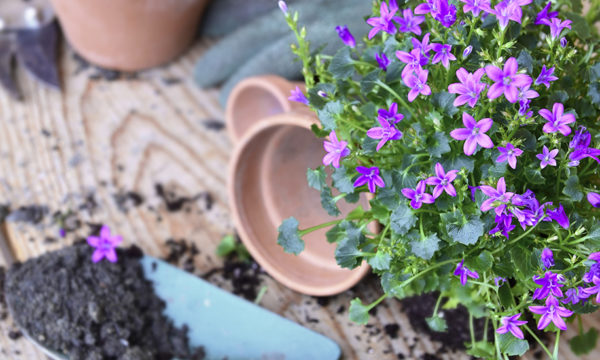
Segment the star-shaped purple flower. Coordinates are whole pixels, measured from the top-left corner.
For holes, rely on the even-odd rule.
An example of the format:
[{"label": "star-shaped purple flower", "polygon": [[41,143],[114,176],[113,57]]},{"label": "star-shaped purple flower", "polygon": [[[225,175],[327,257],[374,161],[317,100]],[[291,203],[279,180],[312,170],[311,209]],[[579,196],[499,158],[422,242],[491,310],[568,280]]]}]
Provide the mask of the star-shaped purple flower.
[{"label": "star-shaped purple flower", "polygon": [[519,149],[514,147],[511,143],[507,143],[505,147],[499,146],[498,149],[500,154],[496,160],[499,163],[507,161],[509,165],[512,169],[516,169],[517,157],[523,154],[523,151]]},{"label": "star-shaped purple flower", "polygon": [[425,18],[422,16],[414,16],[411,9],[404,9],[403,12],[403,17],[395,20],[399,26],[399,31],[404,33],[411,32],[417,35],[421,35],[421,29],[419,25],[425,21]]},{"label": "star-shaped purple flower", "polygon": [[335,29],[337,32],[341,40],[348,46],[352,48],[355,48],[356,44],[355,38],[353,36],[346,25],[342,26],[337,26]]},{"label": "star-shaped purple flower", "polygon": [[430,204],[434,203],[435,199],[431,194],[425,193],[426,187],[426,183],[423,179],[417,184],[416,189],[406,188],[401,190],[403,195],[407,198],[411,200],[410,205],[415,209],[419,209],[422,205],[424,203]]},{"label": "star-shaped purple flower", "polygon": [[502,325],[495,331],[500,334],[504,334],[510,331],[514,336],[520,339],[524,339],[524,335],[522,330],[518,327],[527,323],[527,321],[518,320],[522,314],[520,313],[514,315],[502,318],[501,321]]},{"label": "star-shaped purple flower", "polygon": [[544,277],[540,277],[536,275],[533,278],[534,283],[543,287],[535,289],[533,295],[533,299],[542,299],[546,298],[549,294],[553,294],[551,295],[559,298],[563,296],[563,291],[559,288],[565,286],[560,281],[559,275],[551,271],[547,271],[544,275]]},{"label": "star-shaped purple flower", "polygon": [[431,89],[427,83],[428,74],[428,70],[421,69],[417,71],[402,78],[405,85],[412,89],[409,91],[408,98],[409,102],[413,102],[418,95],[421,94],[426,96],[431,95]]},{"label": "star-shaped purple flower", "polygon": [[122,237],[119,235],[111,235],[110,227],[103,225],[100,231],[100,236],[91,236],[87,237],[87,243],[91,246],[95,248],[95,250],[92,256],[92,262],[97,263],[104,258],[113,263],[117,261],[117,254],[115,249],[122,241]]},{"label": "star-shaped purple flower", "polygon": [[404,116],[404,115],[398,112],[398,104],[394,102],[390,105],[389,110],[383,109],[379,109],[378,112],[378,117],[382,118],[391,123],[395,124],[403,120]]},{"label": "star-shaped purple flower", "polygon": [[545,64],[543,66],[539,76],[537,77],[535,81],[535,85],[539,85],[538,86],[542,84],[546,86],[546,88],[550,88],[550,82],[558,79],[559,78],[553,75],[555,68],[553,67],[547,69]]},{"label": "star-shaped purple flower", "polygon": [[431,45],[432,50],[436,53],[432,60],[432,64],[437,64],[435,63],[441,62],[443,66],[447,69],[449,67],[450,61],[455,61],[456,57],[451,53],[452,46],[447,44],[441,44],[435,43]]},{"label": "star-shaped purple flower", "polygon": [[463,7],[463,11],[466,15],[466,13],[471,12],[473,16],[478,17],[481,11],[487,12],[491,12],[491,4],[490,0],[460,0],[465,4]]},{"label": "star-shaped purple flower", "polygon": [[589,192],[587,195],[587,199],[593,207],[600,207],[600,194],[593,192]]},{"label": "star-shaped purple flower", "polygon": [[576,120],[574,114],[564,114],[564,105],[561,103],[554,103],[553,108],[551,113],[549,109],[542,109],[538,112],[542,117],[548,121],[543,128],[544,133],[553,133],[558,131],[565,136],[568,136],[572,131],[568,124],[574,123]]},{"label": "star-shaped purple flower", "polygon": [[458,170],[451,170],[446,173],[442,165],[438,162],[435,166],[435,170],[436,176],[432,176],[425,180],[427,185],[431,185],[435,186],[433,191],[433,195],[434,199],[438,198],[444,191],[449,195],[455,198],[456,194],[456,191],[452,183],[455,179],[458,173]]},{"label": "star-shaped purple flower", "polygon": [[489,136],[485,134],[492,126],[493,122],[491,118],[485,118],[477,122],[474,119],[470,114],[463,112],[463,123],[466,128],[459,128],[451,131],[450,136],[457,140],[465,140],[464,147],[464,153],[468,156],[472,155],[475,151],[478,144],[485,148],[493,148],[493,143]]},{"label": "star-shaped purple flower", "polygon": [[460,277],[460,281],[461,285],[465,286],[468,279],[468,277],[475,279],[479,278],[478,272],[470,270],[464,266],[464,258],[457,266],[454,272],[454,275]]},{"label": "star-shaped purple flower", "polygon": [[591,295],[583,287],[579,286],[577,287],[566,290],[565,295],[565,299],[561,301],[562,303],[567,304],[571,303],[574,305],[578,304],[580,302],[585,302]]},{"label": "star-shaped purple flower", "polygon": [[376,148],[376,151],[379,151],[386,142],[390,140],[398,140],[402,138],[403,134],[393,125],[396,123],[392,123],[382,116],[378,116],[377,119],[381,126],[372,128],[367,131],[367,136],[373,139],[381,139]]},{"label": "star-shaped purple flower", "polygon": [[549,268],[554,266],[555,264],[552,250],[548,248],[544,248],[541,254],[541,258],[542,264],[545,269],[549,269]]},{"label": "star-shaped purple flower", "polygon": [[541,154],[537,154],[536,156],[541,162],[540,161],[540,166],[543,170],[548,165],[552,166],[556,166],[556,162],[555,158],[557,155],[559,151],[558,149],[554,149],[550,151],[547,147],[548,146],[543,145],[543,151]]},{"label": "star-shaped purple flower", "polygon": [[479,69],[473,73],[468,72],[463,68],[457,69],[456,76],[460,82],[451,84],[448,87],[448,91],[459,95],[454,101],[453,105],[457,107],[468,103],[471,108],[473,108],[477,102],[480,94],[485,88],[486,84],[481,82],[481,79],[484,74],[484,69]]},{"label": "star-shaped purple flower", "polygon": [[371,193],[375,193],[377,187],[385,187],[385,183],[379,174],[380,172],[379,167],[364,167],[360,166],[356,168],[357,172],[361,174],[354,183],[354,187],[359,187],[367,184],[368,188]]},{"label": "star-shaped purple flower", "polygon": [[559,225],[565,229],[568,229],[570,226],[570,221],[566,213],[562,204],[561,205],[560,203],[558,208],[552,210],[548,210],[547,213],[548,217],[543,220],[546,221],[552,221],[552,220],[556,221]]},{"label": "star-shaped purple flower", "polygon": [[546,299],[545,306],[530,306],[529,309],[533,313],[542,315],[539,321],[537,329],[541,330],[545,328],[552,322],[561,330],[567,330],[567,327],[562,317],[569,317],[574,313],[564,307],[560,306],[559,302],[554,296],[550,296]]},{"label": "star-shaped purple flower", "polygon": [[391,62],[384,52],[380,53],[382,54],[377,53],[375,54],[375,58],[380,68],[384,70],[382,71],[387,71],[387,69],[389,65]]},{"label": "star-shaped purple flower", "polygon": [[496,188],[486,185],[481,185],[480,188],[483,193],[490,198],[484,201],[481,206],[481,211],[485,212],[495,208],[495,212],[498,216],[502,215],[506,208],[507,204],[514,194],[515,193],[510,192],[506,192],[506,185],[504,177],[503,177],[498,180]]},{"label": "star-shaped purple flower", "polygon": [[411,38],[411,42],[413,46],[413,49],[418,49],[421,53],[421,65],[423,66],[427,64],[429,57],[429,53],[431,49],[431,45],[429,44],[430,34],[429,32],[424,35],[422,40],[420,42],[417,38],[413,37]]},{"label": "star-shaped purple flower", "polygon": [[350,149],[347,148],[348,143],[345,141],[339,141],[334,130],[329,135],[329,141],[324,141],[324,148],[327,152],[322,161],[325,166],[332,165],[336,168],[340,168],[340,161],[342,157],[347,157],[350,153]]},{"label": "star-shaped purple flower", "polygon": [[522,74],[517,74],[518,70],[518,65],[517,61],[513,56],[506,61],[503,70],[493,65],[489,65],[485,67],[486,74],[494,83],[490,88],[488,92],[488,98],[493,99],[497,98],[504,94],[506,98],[509,102],[514,103],[518,100],[519,91],[518,88],[530,86],[533,80],[528,75]]},{"label": "star-shaped purple flower", "polygon": [[434,18],[440,22],[444,27],[448,28],[452,26],[456,21],[456,12],[457,12],[455,4],[450,4],[448,0],[439,0],[440,7],[439,13]]},{"label": "star-shaped purple flower", "polygon": [[288,100],[297,102],[302,103],[307,105],[309,104],[309,100],[307,99],[305,95],[302,91],[297,85],[295,89],[291,91],[291,95],[292,96],[288,97]]},{"label": "star-shaped purple flower", "polygon": [[549,25],[549,22],[550,24],[552,18],[554,18],[558,16],[558,12],[554,11],[554,12],[549,11],[552,5],[552,1],[549,1],[543,9],[543,10],[538,13],[536,19],[534,23],[536,25]]},{"label": "star-shaped purple flower", "polygon": [[406,64],[402,72],[402,77],[405,77],[409,75],[414,72],[422,71],[421,65],[422,67],[424,58],[426,63],[428,60],[425,58],[420,49],[414,49],[409,52],[401,51],[400,50],[396,51],[396,57],[401,61]]},{"label": "star-shaped purple flower", "polygon": [[566,20],[562,21],[558,18],[552,18],[549,24],[547,24],[550,28],[551,34],[551,38],[554,39],[559,38],[563,29],[568,28],[566,29],[571,29],[571,25],[572,21],[570,20]]},{"label": "star-shaped purple flower", "polygon": [[368,34],[368,38],[371,39],[380,31],[381,31],[394,35],[397,31],[396,27],[392,21],[396,21],[400,20],[395,15],[398,9],[398,6],[396,0],[390,0],[390,4],[389,8],[385,1],[382,2],[380,8],[380,17],[374,17],[370,18],[366,21],[369,25],[373,27]]}]

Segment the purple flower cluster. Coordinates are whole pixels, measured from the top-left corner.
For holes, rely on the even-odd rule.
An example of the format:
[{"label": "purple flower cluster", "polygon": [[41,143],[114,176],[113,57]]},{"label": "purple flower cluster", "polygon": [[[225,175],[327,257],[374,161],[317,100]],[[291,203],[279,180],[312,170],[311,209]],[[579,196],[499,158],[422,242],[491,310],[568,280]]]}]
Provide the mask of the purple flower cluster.
[{"label": "purple flower cluster", "polygon": [[[435,175],[424,180],[419,181],[415,189],[407,188],[402,189],[402,194],[407,198],[411,200],[410,205],[415,209],[419,209],[423,203],[430,204],[434,203],[437,198],[444,192],[453,197],[456,197],[456,190],[452,184],[458,174],[458,170],[451,170],[446,172],[441,164],[437,163],[435,166]],[[426,193],[426,185],[434,186],[433,194]]]},{"label": "purple flower cluster", "polygon": [[324,165],[331,165],[336,168],[340,168],[340,162],[342,157],[347,157],[350,153],[350,149],[347,148],[348,143],[345,141],[339,141],[334,130],[329,135],[329,141],[324,141],[324,148],[327,152],[322,161]]},{"label": "purple flower cluster", "polygon": [[456,76],[460,82],[451,84],[448,87],[449,93],[460,94],[454,101],[453,105],[457,107],[465,104],[466,102],[472,108],[475,106],[482,91],[486,88],[486,84],[481,81],[482,76],[484,75],[484,69],[479,69],[473,73],[468,72],[463,68],[457,69]]},{"label": "purple flower cluster", "polygon": [[450,4],[448,0],[427,0],[426,3],[418,5],[415,9],[415,14],[430,14],[433,18],[441,23],[445,27],[451,27],[456,21],[456,5]]},{"label": "purple flower cluster", "polygon": [[574,134],[573,138],[569,144],[569,146],[572,151],[569,156],[570,161],[569,166],[578,166],[581,160],[587,157],[592,159],[599,163],[600,163],[600,149],[590,148],[591,140],[591,135],[584,126],[579,126],[578,130]]},{"label": "purple flower cluster", "polygon": [[389,110],[381,109],[378,112],[378,121],[381,126],[372,128],[367,131],[367,136],[374,139],[380,139],[375,151],[379,151],[388,140],[397,140],[401,139],[403,135],[402,132],[396,129],[395,124],[401,121],[405,117],[400,113],[398,113],[398,107],[397,103],[392,103]]}]

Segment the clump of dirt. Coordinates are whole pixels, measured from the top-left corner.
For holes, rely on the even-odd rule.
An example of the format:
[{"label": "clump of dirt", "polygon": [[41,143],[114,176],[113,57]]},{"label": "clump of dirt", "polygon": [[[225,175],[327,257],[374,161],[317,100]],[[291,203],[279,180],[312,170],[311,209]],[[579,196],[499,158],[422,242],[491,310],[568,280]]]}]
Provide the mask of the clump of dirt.
[{"label": "clump of dirt", "polygon": [[51,349],[68,355],[70,359],[144,360],[149,359],[201,359],[205,356],[202,348],[190,349],[186,326],[178,328],[162,314],[166,304],[155,293],[151,282],[145,278],[139,259],[143,254],[138,247],[117,250],[119,262],[111,263],[105,260],[95,264],[91,260],[93,249],[82,241],[74,245],[13,266],[7,273],[5,287],[7,303],[16,322],[33,338]]}]

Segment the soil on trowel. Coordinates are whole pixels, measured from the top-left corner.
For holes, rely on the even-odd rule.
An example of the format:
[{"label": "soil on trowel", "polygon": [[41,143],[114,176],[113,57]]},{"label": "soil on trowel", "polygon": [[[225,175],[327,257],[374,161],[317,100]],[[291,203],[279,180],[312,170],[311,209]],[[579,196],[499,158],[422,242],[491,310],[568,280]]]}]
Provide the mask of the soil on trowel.
[{"label": "soil on trowel", "polygon": [[118,250],[118,261],[112,264],[105,259],[95,264],[91,260],[93,249],[83,241],[74,245],[13,266],[6,274],[5,290],[7,303],[16,322],[33,338],[49,348],[67,355],[69,359],[101,360],[192,359],[204,359],[203,348],[189,348],[188,327],[178,328],[162,314],[166,304],[155,294],[152,283],[144,277],[143,270],[139,261],[143,254],[137,247]]}]

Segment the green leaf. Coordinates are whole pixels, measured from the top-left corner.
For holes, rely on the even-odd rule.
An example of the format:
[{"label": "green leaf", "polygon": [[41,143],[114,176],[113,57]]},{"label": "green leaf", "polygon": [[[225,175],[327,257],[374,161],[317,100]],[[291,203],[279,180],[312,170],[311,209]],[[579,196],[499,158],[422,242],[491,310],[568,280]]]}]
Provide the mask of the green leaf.
[{"label": "green leaf", "polygon": [[440,239],[438,238],[437,234],[434,233],[420,240],[417,239],[410,242],[411,248],[411,252],[415,255],[421,258],[426,260],[430,260],[433,256],[435,252],[439,249],[439,243]]},{"label": "green leaf", "polygon": [[322,206],[327,212],[331,216],[337,216],[341,215],[341,213],[337,206],[334,198],[333,197],[332,192],[330,188],[326,186],[324,186],[321,191],[320,197]]},{"label": "green leaf", "polygon": [[578,202],[582,200],[584,196],[584,194],[580,191],[579,184],[579,180],[577,175],[572,175],[572,176],[568,178],[565,184],[565,186],[563,190],[563,194],[564,194],[571,198],[573,202]]},{"label": "green leaf", "polygon": [[498,335],[498,341],[501,352],[506,354],[510,356],[522,356],[529,348],[529,343],[525,340],[518,339],[509,332],[507,333]]},{"label": "green leaf", "polygon": [[354,72],[354,61],[351,56],[351,48],[344,46],[334,55],[328,68],[329,72],[337,79],[342,79],[350,77]]},{"label": "green leaf", "polygon": [[556,91],[549,96],[548,102],[553,104],[554,103],[558,102],[563,103],[567,102],[569,99],[569,95],[567,92],[563,90],[558,90],[560,91]]},{"label": "green leaf", "polygon": [[429,152],[432,157],[438,158],[442,156],[443,154],[448,153],[451,149],[449,145],[449,140],[447,136],[442,132],[436,132],[429,140],[427,146]]},{"label": "green leaf", "polygon": [[445,319],[440,317],[436,315],[425,319],[427,323],[431,330],[438,332],[443,332],[447,331],[447,324]]},{"label": "green leaf", "polygon": [[294,217],[290,217],[282,222],[278,229],[279,234],[278,235],[277,243],[282,246],[285,252],[290,253],[297,255],[304,250],[305,244],[301,237],[298,229],[299,223]]},{"label": "green leaf", "polygon": [[583,40],[585,40],[591,37],[591,31],[588,23],[583,17],[578,14],[571,12],[567,12],[565,15],[568,20],[569,18],[572,22],[571,26],[573,31]]},{"label": "green leaf", "polygon": [[334,226],[326,232],[326,238],[329,243],[336,243],[340,241],[345,237],[346,233],[345,229],[341,226],[341,223]]},{"label": "green leaf", "polygon": [[459,155],[452,158],[453,159],[443,161],[442,164],[445,169],[453,169],[460,170],[464,167],[468,172],[472,172],[474,169],[474,165],[475,161],[471,158],[467,157],[463,155]]},{"label": "green leaf", "polygon": [[362,304],[362,301],[358,298],[354,298],[350,304],[349,310],[350,320],[357,324],[364,325],[368,324],[369,316],[369,307]]},{"label": "green leaf", "polygon": [[533,59],[527,50],[522,50],[517,58],[518,67],[521,68],[526,68],[529,74],[532,74],[533,70]]},{"label": "green leaf", "polygon": [[370,201],[371,208],[371,212],[375,220],[377,220],[380,222],[388,222],[388,216],[390,216],[390,212],[389,209],[378,200],[376,199]]},{"label": "green leaf", "polygon": [[517,270],[522,274],[523,278],[529,278],[534,275],[537,269],[537,258],[533,257],[531,251],[517,246],[511,249],[510,252],[511,258]]},{"label": "green leaf", "polygon": [[468,259],[468,265],[471,269],[476,271],[480,273],[484,273],[492,267],[493,261],[494,259],[490,252],[484,249],[477,257]]},{"label": "green leaf", "polygon": [[431,101],[433,105],[440,109],[444,113],[450,116],[452,116],[458,112],[458,108],[453,105],[456,95],[445,91],[433,94]]},{"label": "green leaf", "polygon": [[540,169],[536,168],[535,169],[529,168],[528,167],[525,171],[525,176],[528,181],[533,184],[537,184],[541,185],[542,184],[546,184],[546,180],[542,175]]},{"label": "green leaf", "polygon": [[332,101],[327,103],[322,109],[317,111],[317,114],[325,130],[330,131],[335,130],[336,126],[336,116],[342,113],[344,109],[343,104],[338,100]]},{"label": "green leaf", "polygon": [[[495,348],[493,343],[484,341],[478,341],[471,347],[467,350],[467,354],[468,354],[477,358],[487,359],[491,359],[495,358]],[[487,16],[486,20],[488,19],[494,16]]]},{"label": "green leaf", "polygon": [[220,257],[224,257],[235,251],[236,247],[236,241],[234,236],[232,235],[227,235],[223,237],[216,250],[216,254]]},{"label": "green leaf", "polygon": [[353,222],[343,221],[341,225],[345,230],[345,237],[340,240],[335,251],[335,258],[337,263],[340,267],[352,269],[356,267],[360,264],[362,253],[359,248],[359,247],[364,240],[364,236],[359,228],[355,226]]},{"label": "green leaf", "polygon": [[583,7],[582,0],[571,0],[571,10],[577,13],[579,13],[582,11]]},{"label": "green leaf", "polygon": [[523,144],[522,145],[523,149],[531,151],[535,151],[536,149],[536,138],[531,132],[524,128],[520,128],[515,134],[515,137],[521,140],[522,140]]},{"label": "green leaf", "polygon": [[600,61],[589,67],[589,75],[590,79],[592,82],[600,80]]},{"label": "green leaf", "polygon": [[455,212],[453,213],[447,213],[443,214],[442,219],[445,224],[448,235],[452,241],[467,245],[474,245],[484,233],[484,223],[476,216],[471,216],[463,220],[463,215],[459,212]]},{"label": "green leaf", "polygon": [[322,191],[325,186],[326,188],[326,174],[323,167],[321,166],[316,169],[307,169],[307,177],[308,185],[312,188],[318,191]]},{"label": "green leaf", "polygon": [[379,80],[379,76],[380,70],[376,69],[365,76],[362,80],[360,84],[362,93],[365,94],[371,93],[375,86],[377,81]]},{"label": "green leaf", "polygon": [[323,138],[329,135],[329,132],[326,131],[322,129],[316,124],[312,124],[311,127],[311,131],[319,138]]},{"label": "green leaf", "polygon": [[594,82],[588,85],[588,92],[587,94],[591,102],[595,105],[599,107],[600,107],[600,83],[598,82]]},{"label": "green leaf", "polygon": [[417,218],[414,214],[411,208],[402,202],[398,206],[391,214],[390,219],[391,225],[391,229],[396,233],[400,235],[404,235],[416,224]]},{"label": "green leaf", "polygon": [[384,271],[389,269],[390,268],[391,256],[389,253],[385,253],[381,251],[379,251],[374,255],[376,256],[370,257],[367,261],[367,263],[375,270],[380,271]]},{"label": "green leaf", "polygon": [[332,174],[333,183],[334,187],[338,189],[340,192],[349,194],[354,193],[355,189],[351,177],[347,174],[347,170],[344,166],[340,166],[340,168],[335,168]]},{"label": "green leaf", "polygon": [[506,308],[510,308],[514,306],[515,306],[514,298],[511,291],[510,286],[508,282],[505,282],[498,290],[498,294],[500,301],[501,304]]}]

